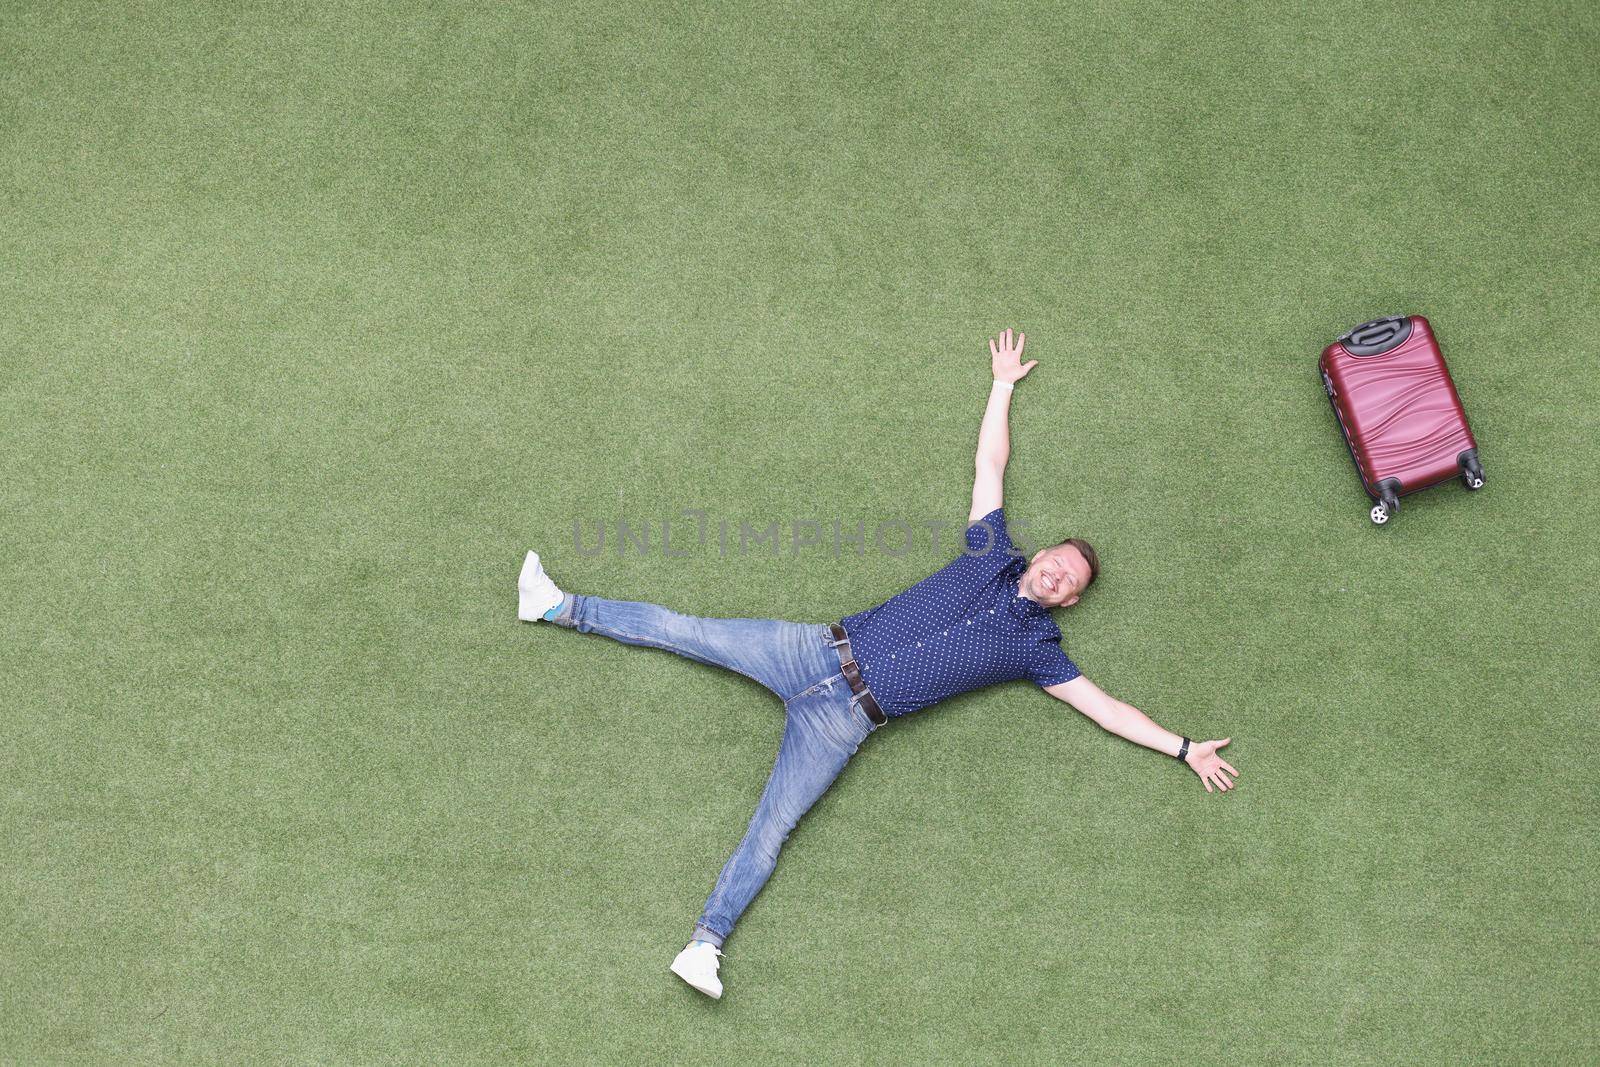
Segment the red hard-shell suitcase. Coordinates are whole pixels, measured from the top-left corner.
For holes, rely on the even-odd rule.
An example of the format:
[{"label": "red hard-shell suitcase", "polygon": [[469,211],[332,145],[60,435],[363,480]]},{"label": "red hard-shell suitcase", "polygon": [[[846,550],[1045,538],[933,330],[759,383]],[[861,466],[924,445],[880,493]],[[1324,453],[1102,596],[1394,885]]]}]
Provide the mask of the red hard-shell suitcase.
[{"label": "red hard-shell suitcase", "polygon": [[1427,318],[1418,315],[1382,318],[1357,326],[1323,350],[1320,363],[1324,385],[1367,493],[1375,502],[1369,515],[1375,524],[1385,524],[1398,509],[1399,497],[1460,475],[1468,489],[1481,489],[1485,478],[1464,410]]}]

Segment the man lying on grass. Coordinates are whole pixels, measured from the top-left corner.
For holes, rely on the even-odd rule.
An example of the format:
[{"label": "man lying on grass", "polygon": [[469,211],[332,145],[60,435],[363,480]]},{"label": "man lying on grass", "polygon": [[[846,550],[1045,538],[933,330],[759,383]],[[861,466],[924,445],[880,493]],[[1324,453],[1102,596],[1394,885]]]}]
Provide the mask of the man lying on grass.
[{"label": "man lying on grass", "polygon": [[1011,542],[1002,505],[1003,474],[1010,454],[1008,416],[1014,387],[1038,362],[1021,362],[1026,336],[1008,330],[990,343],[994,379],[980,430],[966,547],[957,560],[881,605],[831,624],[688,617],[655,605],[563,593],[544,572],[536,553],[528,553],[519,578],[519,618],[545,621],[633,644],[670,650],[688,658],[738,671],[767,687],[784,701],[786,718],[776,762],[744,836],[721,871],[687,946],[673,961],[670,969],[703,994],[720,998],[719,959],[724,940],[774,870],[780,849],[799,820],[833,783],[866,736],[889,721],[969,690],[1025,677],[1119,736],[1186,762],[1210,791],[1231,789],[1236,771],[1216,753],[1229,739],[1193,743],[1095,686],[1064,653],[1050,609],[1072,607],[1099,573],[1096,553],[1086,542],[1073,538],[1023,559]]}]

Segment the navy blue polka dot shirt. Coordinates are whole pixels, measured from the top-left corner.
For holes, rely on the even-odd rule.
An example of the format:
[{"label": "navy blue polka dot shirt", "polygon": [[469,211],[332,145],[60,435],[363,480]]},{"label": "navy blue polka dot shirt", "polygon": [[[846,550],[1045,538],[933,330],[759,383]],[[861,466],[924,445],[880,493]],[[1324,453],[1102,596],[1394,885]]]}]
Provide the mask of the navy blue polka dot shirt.
[{"label": "navy blue polka dot shirt", "polygon": [[1018,581],[1028,562],[1016,552],[1007,531],[1003,509],[996,509],[967,528],[963,553],[944,568],[877,607],[845,618],[843,624],[865,681],[887,716],[902,716],[975,688],[1026,678],[1043,687],[1070,681],[1081,673],[1060,647],[1061,635],[1047,608],[1018,595]]}]

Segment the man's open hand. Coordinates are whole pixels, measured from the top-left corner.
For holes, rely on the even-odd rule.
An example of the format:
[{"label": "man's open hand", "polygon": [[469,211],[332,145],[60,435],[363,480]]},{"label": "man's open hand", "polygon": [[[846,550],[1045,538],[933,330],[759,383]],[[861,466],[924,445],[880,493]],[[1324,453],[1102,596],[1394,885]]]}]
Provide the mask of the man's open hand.
[{"label": "man's open hand", "polygon": [[1008,383],[1014,383],[1027,375],[1037,363],[1036,359],[1023,364],[1021,358],[1025,344],[1025,334],[1017,333],[1013,343],[1013,331],[1008,328],[996,338],[992,338],[989,343],[992,357],[992,370],[994,379]]},{"label": "man's open hand", "polygon": [[1215,788],[1224,791],[1236,787],[1229,775],[1238,776],[1238,771],[1216,754],[1218,749],[1230,743],[1231,738],[1194,743],[1185,758],[1185,762],[1200,776],[1208,792],[1212,792]]}]

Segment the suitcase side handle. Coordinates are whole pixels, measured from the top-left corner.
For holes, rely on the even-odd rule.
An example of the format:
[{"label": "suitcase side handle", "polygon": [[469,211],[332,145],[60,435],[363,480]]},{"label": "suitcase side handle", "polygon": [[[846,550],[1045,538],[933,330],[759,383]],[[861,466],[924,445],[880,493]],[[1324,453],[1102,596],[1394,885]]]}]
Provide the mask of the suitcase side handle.
[{"label": "suitcase side handle", "polygon": [[1353,356],[1370,356],[1382,354],[1397,347],[1409,338],[1412,328],[1410,316],[1389,316],[1360,324],[1338,338],[1338,342]]}]

